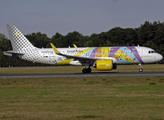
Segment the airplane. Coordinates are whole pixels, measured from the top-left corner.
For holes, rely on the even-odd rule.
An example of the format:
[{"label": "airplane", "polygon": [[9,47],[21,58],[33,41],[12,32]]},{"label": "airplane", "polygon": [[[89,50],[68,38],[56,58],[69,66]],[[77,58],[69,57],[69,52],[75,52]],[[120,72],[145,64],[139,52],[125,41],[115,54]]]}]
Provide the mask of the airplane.
[{"label": "airplane", "polygon": [[142,72],[143,70],[141,64],[148,63],[154,63],[159,61],[163,59],[163,56],[158,53],[154,50],[150,48],[146,47],[137,46],[133,46],[111,47],[78,47],[74,44],[72,49],[71,47],[67,48],[57,48],[51,43],[49,44],[53,47],[51,48],[38,48],[32,45],[29,41],[20,31],[15,25],[11,24],[7,24],[7,27],[10,38],[11,43],[13,50],[9,51],[5,51],[3,52],[5,55],[21,59],[38,63],[50,64],[55,65],[80,65],[85,66],[83,70],[82,69],[82,73],[91,73],[92,69],[90,68],[91,66],[101,71],[109,71],[115,69],[117,69],[117,65],[122,64],[139,64],[139,71]]}]

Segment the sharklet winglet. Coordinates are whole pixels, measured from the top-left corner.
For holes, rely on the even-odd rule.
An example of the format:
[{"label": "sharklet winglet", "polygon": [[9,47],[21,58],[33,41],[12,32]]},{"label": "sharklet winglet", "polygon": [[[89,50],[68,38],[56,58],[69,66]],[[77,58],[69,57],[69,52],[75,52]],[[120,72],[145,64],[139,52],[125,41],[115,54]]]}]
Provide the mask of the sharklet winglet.
[{"label": "sharklet winglet", "polygon": [[52,43],[50,43],[51,46],[56,54],[59,54],[60,53]]},{"label": "sharklet winglet", "polygon": [[78,47],[74,44],[73,43],[74,48],[76,48]]}]

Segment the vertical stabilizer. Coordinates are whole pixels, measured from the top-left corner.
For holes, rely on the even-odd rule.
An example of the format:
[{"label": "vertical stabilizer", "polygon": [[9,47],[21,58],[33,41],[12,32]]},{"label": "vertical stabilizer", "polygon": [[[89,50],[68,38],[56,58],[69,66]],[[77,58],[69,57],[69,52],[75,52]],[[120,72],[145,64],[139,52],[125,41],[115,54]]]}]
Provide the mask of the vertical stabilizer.
[{"label": "vertical stabilizer", "polygon": [[7,27],[11,42],[13,50],[17,53],[26,53],[30,51],[35,48],[29,41],[20,31],[16,26],[11,24],[7,24]]}]

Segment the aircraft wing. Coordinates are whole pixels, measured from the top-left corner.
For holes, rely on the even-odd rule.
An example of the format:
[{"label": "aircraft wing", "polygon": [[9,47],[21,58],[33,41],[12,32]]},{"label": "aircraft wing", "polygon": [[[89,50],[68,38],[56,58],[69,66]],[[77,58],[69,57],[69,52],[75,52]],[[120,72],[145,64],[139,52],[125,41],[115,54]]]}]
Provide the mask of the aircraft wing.
[{"label": "aircraft wing", "polygon": [[52,46],[52,47],[55,53],[62,56],[69,58],[73,58],[74,60],[85,61],[91,61],[102,60],[99,58],[92,58],[86,57],[76,56],[68,55],[60,53],[52,43],[49,44]]}]

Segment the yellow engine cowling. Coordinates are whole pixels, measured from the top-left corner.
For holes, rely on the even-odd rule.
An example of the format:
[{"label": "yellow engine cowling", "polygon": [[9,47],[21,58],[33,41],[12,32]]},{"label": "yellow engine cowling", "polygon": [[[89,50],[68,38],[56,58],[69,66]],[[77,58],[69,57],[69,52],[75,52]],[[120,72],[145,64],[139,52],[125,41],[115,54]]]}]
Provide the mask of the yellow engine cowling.
[{"label": "yellow engine cowling", "polygon": [[97,69],[98,70],[106,71],[114,69],[116,69],[117,65],[116,67],[116,64],[113,64],[113,60],[109,59],[105,59],[107,60],[102,60],[96,61],[96,65],[95,66]]}]

